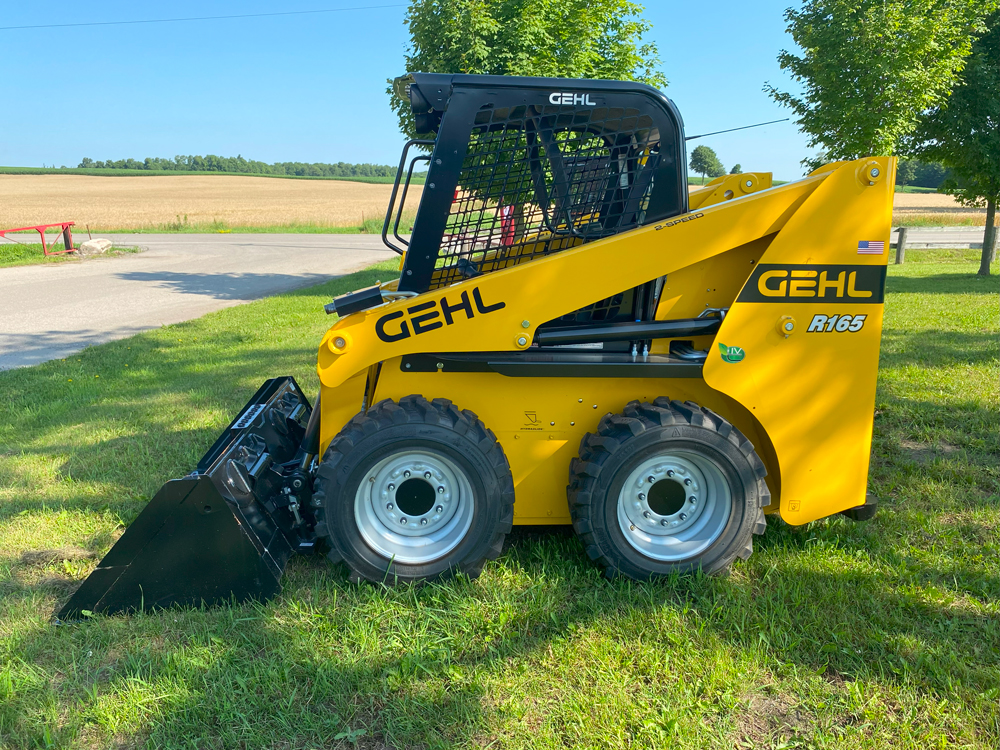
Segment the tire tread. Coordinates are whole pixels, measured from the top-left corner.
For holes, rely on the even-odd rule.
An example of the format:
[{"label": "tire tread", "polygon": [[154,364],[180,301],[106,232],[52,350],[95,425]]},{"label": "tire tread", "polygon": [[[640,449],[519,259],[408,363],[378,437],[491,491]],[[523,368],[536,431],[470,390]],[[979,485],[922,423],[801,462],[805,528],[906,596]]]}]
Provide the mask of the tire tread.
[{"label": "tire tread", "polygon": [[713,431],[737,448],[748,460],[757,478],[757,494],[759,501],[755,517],[747,522],[753,533],[745,546],[737,546],[713,572],[724,575],[737,557],[746,560],[753,551],[752,536],[765,533],[767,523],[763,508],[770,504],[770,493],[764,478],[767,474],[766,468],[749,440],[731,423],[716,413],[691,401],[682,402],[664,397],[658,397],[651,402],[630,401],[619,415],[607,414],[601,418],[596,433],[587,433],[581,441],[579,456],[571,460],[567,490],[570,513],[574,529],[584,546],[588,557],[602,566],[606,576],[613,578],[620,574],[615,560],[601,548],[590,517],[595,511],[592,492],[604,464],[625,441],[648,430],[673,425],[687,425]]},{"label": "tire tread", "polygon": [[[458,564],[423,580],[443,580],[460,572],[474,579],[481,571],[486,559],[495,559],[501,553],[504,541],[513,524],[514,491],[512,474],[505,453],[494,435],[472,411],[460,409],[446,398],[427,399],[420,395],[407,395],[396,401],[387,399],[352,417],[330,444],[317,470],[314,504],[318,521],[317,536],[324,539],[328,550],[327,557],[334,563],[345,562],[349,568],[350,581],[368,580],[363,572],[355,566],[349,558],[340,553],[324,520],[327,484],[336,484],[338,468],[359,442],[382,429],[405,424],[424,424],[444,427],[469,438],[477,447],[495,471],[500,483],[500,519],[492,539],[480,549],[478,555],[470,555]],[[387,576],[385,583],[392,584],[403,580]]]}]

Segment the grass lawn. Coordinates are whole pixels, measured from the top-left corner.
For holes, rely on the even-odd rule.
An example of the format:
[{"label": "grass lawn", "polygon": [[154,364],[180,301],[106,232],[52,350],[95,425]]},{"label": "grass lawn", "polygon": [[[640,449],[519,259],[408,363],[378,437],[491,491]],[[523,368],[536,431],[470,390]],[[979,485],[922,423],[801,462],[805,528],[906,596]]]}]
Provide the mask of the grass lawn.
[{"label": "grass lawn", "polygon": [[[79,262],[82,257],[76,254],[45,255],[41,244],[17,244],[0,240],[0,268],[15,266],[70,262]],[[102,256],[93,257],[105,257],[128,253],[140,252],[140,247],[114,247]],[[57,249],[62,249],[62,244],[58,243]]]},{"label": "grass lawn", "polygon": [[311,395],[316,390],[315,349],[328,320],[320,310],[331,295],[387,277],[388,264],[329,284],[227,310],[89,350],[67,359],[0,375],[0,747],[421,748],[470,747],[521,748],[996,748],[1000,742],[1000,465],[996,278],[975,277],[978,251],[910,251],[904,266],[890,266],[870,487],[884,502],[877,518],[863,525],[837,518],[794,529],[773,521],[750,559],[725,579],[688,578],[645,584],[606,582],[565,530],[516,530],[503,556],[474,581],[395,590],[351,585],[321,558],[295,558],[288,567],[284,593],[270,604],[106,618],[55,629],[49,617],[164,480],[187,473],[238,408],[269,375],[293,374]]},{"label": "grass lawn", "polygon": [[934,213],[920,214],[908,212],[904,213],[894,213],[893,220],[893,226],[922,227],[962,227],[985,226],[985,221],[984,217],[963,214],[955,215],[944,213]]}]

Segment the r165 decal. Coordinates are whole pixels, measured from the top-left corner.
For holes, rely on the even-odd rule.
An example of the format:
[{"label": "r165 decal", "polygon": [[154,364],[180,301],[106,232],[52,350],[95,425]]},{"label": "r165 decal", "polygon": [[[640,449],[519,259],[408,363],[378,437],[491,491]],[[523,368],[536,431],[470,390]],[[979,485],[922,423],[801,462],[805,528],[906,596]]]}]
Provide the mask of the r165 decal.
[{"label": "r165 decal", "polygon": [[807,329],[807,332],[856,332],[862,330],[867,314],[849,315],[834,315],[830,316],[819,314],[815,314]]}]

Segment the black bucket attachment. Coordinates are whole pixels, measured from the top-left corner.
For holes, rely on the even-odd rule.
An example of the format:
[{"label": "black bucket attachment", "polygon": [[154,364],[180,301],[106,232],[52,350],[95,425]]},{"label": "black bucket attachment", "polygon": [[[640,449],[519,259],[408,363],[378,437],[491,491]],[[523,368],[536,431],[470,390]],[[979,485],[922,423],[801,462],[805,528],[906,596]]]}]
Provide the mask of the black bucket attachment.
[{"label": "black bucket attachment", "polygon": [[212,604],[225,601],[266,600],[280,591],[280,580],[287,561],[296,552],[314,548],[313,521],[309,507],[308,463],[312,459],[302,448],[311,407],[292,377],[267,380],[188,477],[167,482],[56,616],[59,621],[77,620],[91,613],[110,614],[166,607],[176,604]]}]

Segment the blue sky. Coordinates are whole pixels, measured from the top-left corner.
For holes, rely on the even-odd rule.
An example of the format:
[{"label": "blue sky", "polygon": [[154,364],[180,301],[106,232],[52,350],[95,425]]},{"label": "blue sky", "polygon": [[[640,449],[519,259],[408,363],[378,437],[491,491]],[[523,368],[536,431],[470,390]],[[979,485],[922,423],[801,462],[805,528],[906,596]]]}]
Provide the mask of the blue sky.
[{"label": "blue sky", "polygon": [[[401,7],[314,15],[66,29],[0,31],[0,94],[8,109],[0,119],[0,164],[13,166],[76,165],[83,156],[99,159],[212,153],[275,161],[396,163],[403,140],[384,94],[386,79],[402,73],[407,36]],[[649,38],[657,42],[669,82],[666,92],[679,105],[689,135],[789,116],[762,92],[764,82],[791,85],[774,60],[780,49],[791,45],[781,13],[793,0],[758,0],[752,3],[722,1],[709,4],[647,1],[646,17],[654,24]],[[394,0],[217,0],[158,2],[16,2],[1,0],[0,26],[199,16],[392,4]],[[790,122],[695,141],[714,147],[727,168],[738,162],[747,170],[772,171],[778,179],[794,179],[803,173],[799,161],[808,154],[804,138]]]}]

